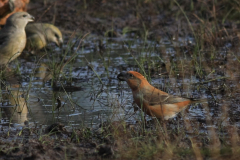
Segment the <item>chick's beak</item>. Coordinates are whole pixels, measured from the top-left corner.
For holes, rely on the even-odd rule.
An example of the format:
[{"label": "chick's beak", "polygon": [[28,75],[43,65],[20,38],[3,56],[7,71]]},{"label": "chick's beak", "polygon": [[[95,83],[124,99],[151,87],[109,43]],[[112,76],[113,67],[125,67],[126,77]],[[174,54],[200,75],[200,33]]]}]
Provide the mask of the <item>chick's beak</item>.
[{"label": "chick's beak", "polygon": [[62,48],[63,44],[63,39],[61,37],[58,41],[57,45],[61,48]]},{"label": "chick's beak", "polygon": [[122,81],[126,81],[127,79],[127,72],[122,72],[117,76],[118,80]]}]

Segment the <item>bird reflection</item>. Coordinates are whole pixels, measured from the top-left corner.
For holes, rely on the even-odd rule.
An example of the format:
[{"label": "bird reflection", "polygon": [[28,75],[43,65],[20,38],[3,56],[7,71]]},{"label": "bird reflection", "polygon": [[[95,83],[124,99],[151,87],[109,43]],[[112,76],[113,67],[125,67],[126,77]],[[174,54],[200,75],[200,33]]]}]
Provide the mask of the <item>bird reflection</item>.
[{"label": "bird reflection", "polygon": [[19,84],[14,84],[10,85],[4,84],[2,82],[2,88],[5,88],[5,90],[2,90],[2,102],[0,106],[1,107],[2,117],[5,118],[9,119],[11,123],[17,123],[22,124],[26,121],[28,120],[27,117],[28,110],[25,97],[24,95],[24,91],[22,90],[21,89]]}]

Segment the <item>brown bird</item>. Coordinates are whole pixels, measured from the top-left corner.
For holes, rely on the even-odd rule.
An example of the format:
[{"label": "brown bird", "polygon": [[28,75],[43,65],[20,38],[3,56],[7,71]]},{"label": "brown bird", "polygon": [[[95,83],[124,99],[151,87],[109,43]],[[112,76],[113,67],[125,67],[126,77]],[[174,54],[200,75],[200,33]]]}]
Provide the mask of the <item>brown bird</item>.
[{"label": "brown bird", "polygon": [[8,18],[6,24],[3,29],[0,30],[0,66],[3,65],[5,65],[11,61],[17,58],[21,53],[25,47],[26,43],[26,39],[25,26],[26,26],[28,22],[30,22],[34,20],[34,17],[29,14],[26,12],[18,12],[16,13],[15,13]]},{"label": "brown bird", "polygon": [[27,42],[26,48],[29,50],[38,50],[44,48],[48,43],[52,42],[61,47],[63,43],[63,40],[61,31],[55,26],[51,24],[45,23],[31,23],[26,26]]},{"label": "brown bird", "polygon": [[179,112],[183,110],[189,105],[192,103],[194,103],[202,101],[203,100],[193,100],[176,96],[170,95],[169,94],[158,89],[152,86],[144,77],[144,76],[137,72],[133,71],[127,71],[129,72],[124,72],[120,73],[117,77],[120,81],[126,81],[132,90],[133,97],[135,102],[146,114],[167,120],[176,116]]},{"label": "brown bird", "polygon": [[29,2],[29,0],[0,0],[0,25],[5,25],[7,18],[13,14],[17,12],[24,11],[28,10],[27,9],[27,5]]}]

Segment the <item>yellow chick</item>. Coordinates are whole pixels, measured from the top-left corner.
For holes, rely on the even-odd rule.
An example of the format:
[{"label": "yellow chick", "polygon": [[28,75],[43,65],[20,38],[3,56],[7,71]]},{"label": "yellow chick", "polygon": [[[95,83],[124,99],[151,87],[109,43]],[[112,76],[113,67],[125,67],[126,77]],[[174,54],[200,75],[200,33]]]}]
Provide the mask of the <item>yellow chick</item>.
[{"label": "yellow chick", "polygon": [[17,58],[21,53],[25,47],[26,45],[26,35],[25,28],[28,22],[30,22],[34,20],[34,17],[26,12],[17,12],[13,14],[7,19],[6,24],[0,31],[0,66],[5,65],[11,61]]},{"label": "yellow chick", "polygon": [[38,50],[43,48],[49,43],[54,42],[57,46],[61,47],[63,43],[62,33],[61,32],[58,28],[51,24],[45,23],[31,23],[26,26],[27,42],[26,48],[29,50]]}]

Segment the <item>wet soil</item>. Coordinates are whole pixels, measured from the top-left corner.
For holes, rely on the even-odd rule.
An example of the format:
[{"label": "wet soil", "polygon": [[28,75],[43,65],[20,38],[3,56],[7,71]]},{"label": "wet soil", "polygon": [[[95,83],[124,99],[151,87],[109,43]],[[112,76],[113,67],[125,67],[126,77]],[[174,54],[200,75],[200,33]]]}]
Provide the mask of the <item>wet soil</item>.
[{"label": "wet soil", "polygon": [[[139,37],[157,41],[164,37],[168,37],[176,39],[180,36],[193,36],[192,30],[196,31],[196,36],[202,36],[204,33],[204,38],[200,40],[205,40],[207,44],[211,44],[220,45],[221,37],[230,36],[234,33],[236,37],[236,32],[239,28],[239,22],[237,16],[240,14],[235,10],[238,10],[230,8],[235,4],[230,2],[207,3],[187,0],[179,2],[170,1],[140,0],[129,1],[125,0],[121,1],[116,0],[110,1],[106,0],[86,1],[72,1],[70,2],[66,0],[48,1],[45,3],[32,0],[28,7],[28,12],[35,16],[37,22],[50,22],[61,28],[65,32],[69,31],[69,33],[76,31],[81,34],[90,32],[95,34],[104,36],[117,37],[130,32],[130,33],[134,32]],[[232,9],[233,14],[228,15],[227,19],[225,19],[226,13],[231,9]],[[208,28],[213,27],[217,24],[216,28],[209,30]],[[192,4],[189,6],[185,4]]]}]

